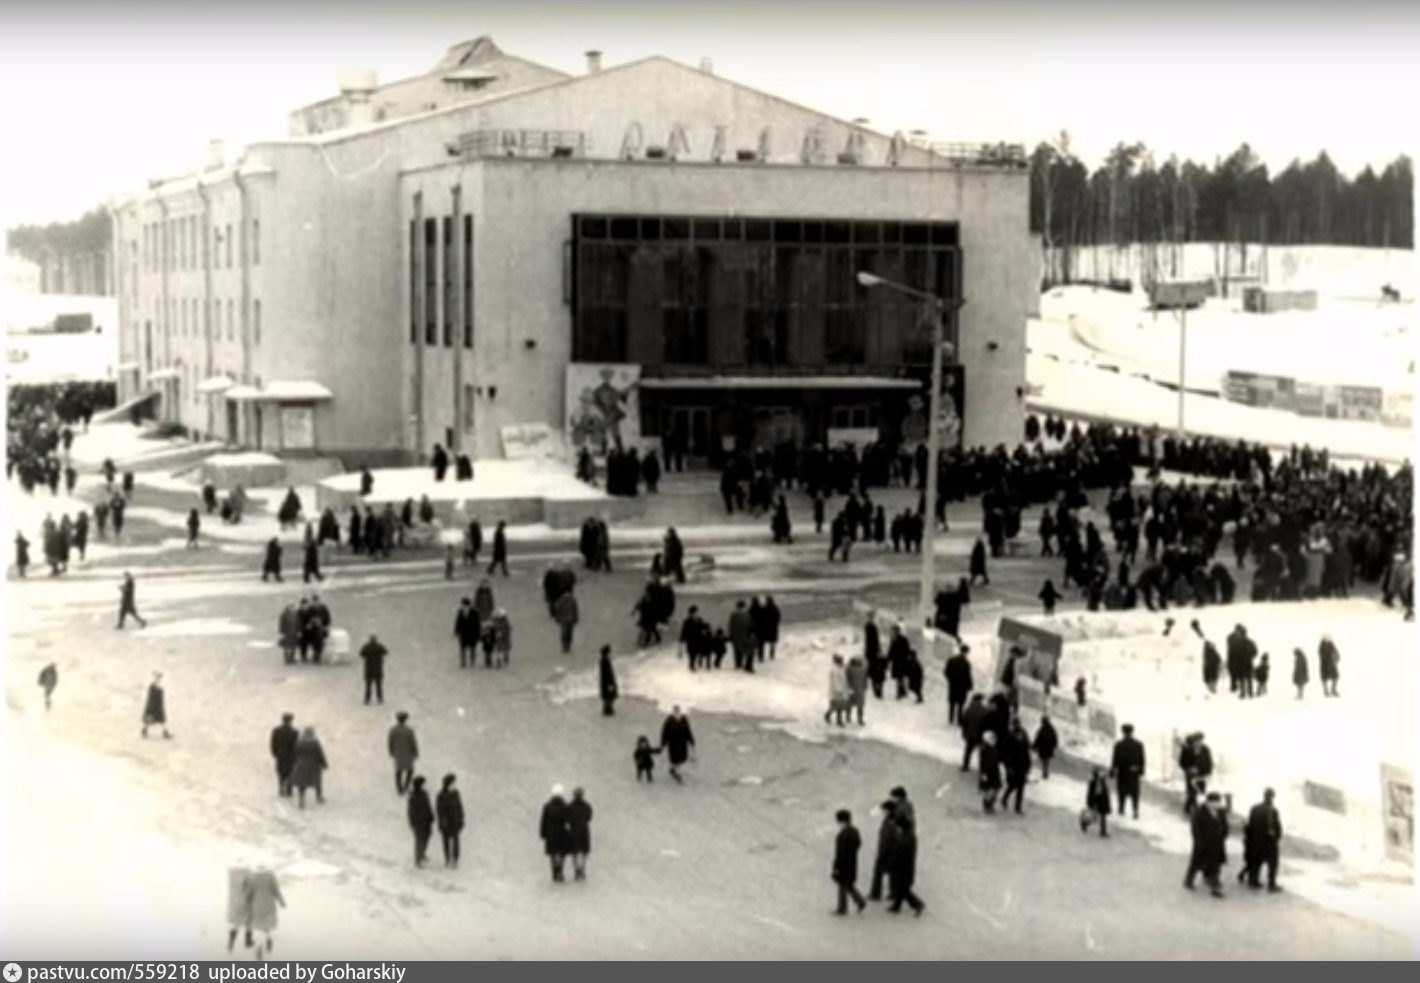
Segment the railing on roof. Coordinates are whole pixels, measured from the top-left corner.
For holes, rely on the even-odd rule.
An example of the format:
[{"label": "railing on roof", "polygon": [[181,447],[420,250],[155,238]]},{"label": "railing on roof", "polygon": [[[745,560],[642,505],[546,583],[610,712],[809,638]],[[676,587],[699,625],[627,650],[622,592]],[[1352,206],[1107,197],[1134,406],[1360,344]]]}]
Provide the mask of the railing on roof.
[{"label": "railing on roof", "polygon": [[588,142],[585,132],[568,130],[489,129],[483,129],[462,134],[454,147],[462,156],[550,157],[583,157],[587,154]]},{"label": "railing on roof", "polygon": [[1029,166],[1024,145],[1003,143],[987,144],[955,143],[934,142],[928,145],[933,154],[957,162],[969,164],[1025,169]]}]

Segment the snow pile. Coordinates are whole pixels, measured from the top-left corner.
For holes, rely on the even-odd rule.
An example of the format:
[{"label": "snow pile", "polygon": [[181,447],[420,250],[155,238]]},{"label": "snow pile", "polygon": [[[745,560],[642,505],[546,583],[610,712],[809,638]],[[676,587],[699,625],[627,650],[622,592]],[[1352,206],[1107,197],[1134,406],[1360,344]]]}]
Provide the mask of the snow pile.
[{"label": "snow pile", "polygon": [[[374,480],[372,493],[364,500],[371,503],[393,502],[399,504],[410,498],[417,501],[426,495],[432,502],[446,502],[530,498],[560,500],[609,499],[603,491],[577,480],[568,467],[562,463],[539,459],[522,460],[480,460],[474,463],[474,480],[455,482],[452,464],[444,482],[435,481],[431,467],[374,469],[370,473]],[[335,491],[357,494],[361,483],[360,472],[352,472],[324,480],[322,484]]]},{"label": "snow pile", "polygon": [[[1217,786],[1234,794],[1238,811],[1247,809],[1267,785],[1277,789],[1284,822],[1294,836],[1338,847],[1341,863],[1286,858],[1283,876],[1291,890],[1321,904],[1408,934],[1412,932],[1410,872],[1380,861],[1379,761],[1413,769],[1406,701],[1415,681],[1407,657],[1414,649],[1413,629],[1361,602],[1323,602],[1306,605],[1241,605],[1201,616],[1203,629],[1219,639],[1237,620],[1248,624],[1261,649],[1273,652],[1272,694],[1259,702],[1204,696],[1197,661],[1201,643],[1187,630],[1188,610],[1167,640],[1161,637],[1163,614],[1098,615],[1071,625],[1071,634],[1096,639],[1069,643],[1060,674],[1071,681],[1079,673],[1094,679],[1090,699],[1113,702],[1120,721],[1133,721],[1148,750],[1151,781],[1170,777],[1172,732],[1204,729],[1220,766]],[[665,711],[678,704],[690,714],[736,714],[759,718],[764,726],[812,743],[869,738],[942,761],[948,768],[939,796],[959,782],[975,783],[958,769],[962,747],[959,730],[946,722],[942,655],[925,657],[925,703],[897,699],[890,679],[884,701],[869,697],[864,725],[841,728],[824,723],[831,656],[861,651],[861,630],[839,625],[786,632],[774,660],[759,663],[753,676],[729,668],[691,673],[671,645],[616,661],[621,694],[646,698]],[[1118,818],[1164,850],[1185,855],[1191,848],[1187,825],[1178,814],[1146,807],[1140,821]],[[1331,631],[1342,653],[1342,698],[1323,701],[1316,682],[1315,647],[1321,630]],[[1034,775],[1027,800],[1076,812],[1084,802],[1084,783],[1057,774],[1044,783]],[[1345,820],[1301,804],[1300,782],[1314,781],[1342,789],[1350,810]],[[978,687],[985,684],[994,662],[994,625],[964,630]],[[596,698],[595,669],[562,675],[546,688],[553,702]],[[1289,684],[1291,647],[1308,650],[1313,683],[1304,702],[1294,705]],[[1107,764],[1107,745],[1062,735],[1066,748]]]}]

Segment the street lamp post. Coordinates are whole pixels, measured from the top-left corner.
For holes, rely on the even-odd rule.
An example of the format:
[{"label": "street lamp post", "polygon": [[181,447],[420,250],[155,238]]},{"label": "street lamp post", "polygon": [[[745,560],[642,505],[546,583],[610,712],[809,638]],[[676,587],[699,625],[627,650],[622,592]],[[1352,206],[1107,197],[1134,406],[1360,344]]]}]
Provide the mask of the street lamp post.
[{"label": "street lamp post", "polygon": [[1185,302],[1179,314],[1178,379],[1177,437],[1180,443],[1185,439],[1186,358],[1187,306]]},{"label": "street lamp post", "polygon": [[[935,574],[935,512],[938,490],[938,478],[940,447],[940,431],[945,315],[948,305],[939,297],[861,270],[857,275],[858,284],[866,288],[883,288],[923,302],[931,308],[933,319],[933,350],[928,413],[926,486],[923,504],[923,520],[926,531],[926,545],[921,551],[921,575],[918,622],[923,632],[924,648],[928,630],[933,621]],[[958,297],[950,303],[953,314],[966,302]]]}]

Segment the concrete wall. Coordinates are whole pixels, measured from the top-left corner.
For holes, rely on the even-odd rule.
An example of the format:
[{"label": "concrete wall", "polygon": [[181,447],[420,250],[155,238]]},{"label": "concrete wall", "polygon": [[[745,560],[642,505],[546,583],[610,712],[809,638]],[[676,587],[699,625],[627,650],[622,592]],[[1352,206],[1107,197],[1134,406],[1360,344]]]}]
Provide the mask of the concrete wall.
[{"label": "concrete wall", "polygon": [[[966,305],[961,314],[959,357],[967,372],[966,443],[986,446],[1018,440],[1023,418],[1025,317],[1034,288],[1031,243],[1026,231],[1026,180],[1023,172],[953,171],[499,159],[490,159],[408,176],[400,196],[407,220],[414,190],[424,191],[427,216],[435,202],[448,202],[448,187],[462,183],[467,207],[476,210],[475,272],[476,378],[485,391],[476,412],[479,453],[498,455],[500,426],[541,420],[560,427],[564,409],[564,369],[571,356],[571,312],[563,296],[564,246],[570,236],[570,215],[584,211],[961,221]],[[427,366],[440,366],[425,385],[426,435],[441,432],[452,403],[445,383],[448,349],[425,348]],[[414,354],[405,334],[405,376],[411,376]],[[486,397],[488,385],[498,385],[497,399]],[[482,188],[481,207],[470,192]]]}]

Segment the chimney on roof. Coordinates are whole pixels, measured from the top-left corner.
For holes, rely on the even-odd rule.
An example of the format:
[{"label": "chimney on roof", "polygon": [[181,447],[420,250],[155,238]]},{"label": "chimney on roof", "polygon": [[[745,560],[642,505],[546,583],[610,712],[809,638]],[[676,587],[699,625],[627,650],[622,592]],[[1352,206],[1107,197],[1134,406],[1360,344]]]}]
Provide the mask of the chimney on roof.
[{"label": "chimney on roof", "polygon": [[208,171],[221,169],[226,166],[226,153],[225,142],[220,139],[213,139],[208,142],[206,165],[204,169]]},{"label": "chimney on roof", "polygon": [[701,58],[699,64],[699,69],[702,73],[713,76],[714,72],[713,60],[707,56]]},{"label": "chimney on roof", "polygon": [[601,71],[601,60],[602,52],[598,50],[589,50],[585,52],[586,62],[586,69],[588,74],[593,74]]}]

